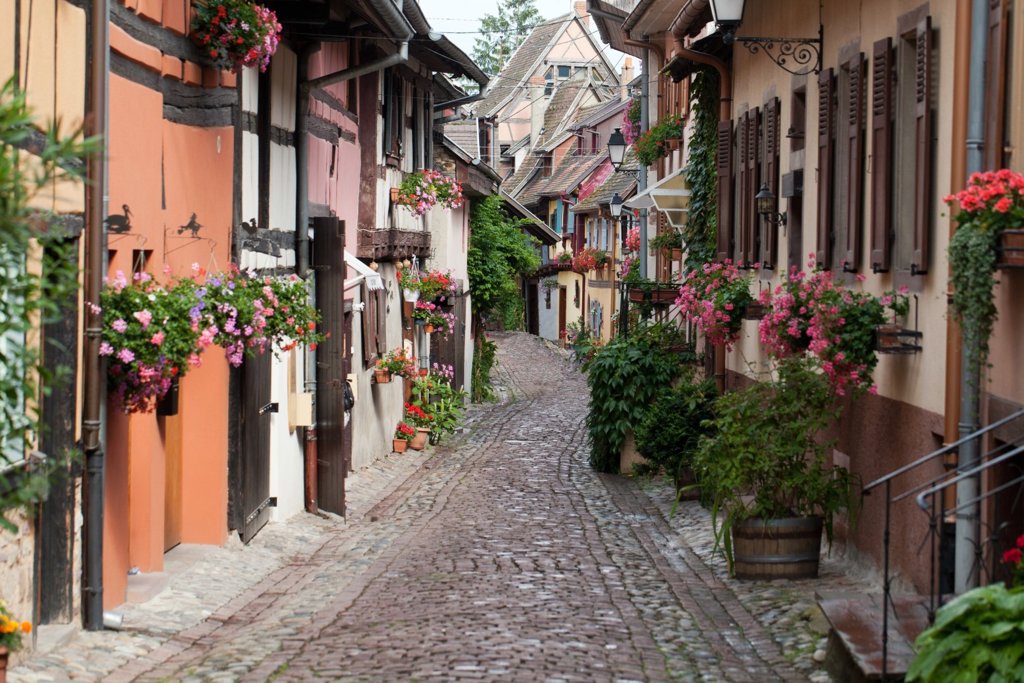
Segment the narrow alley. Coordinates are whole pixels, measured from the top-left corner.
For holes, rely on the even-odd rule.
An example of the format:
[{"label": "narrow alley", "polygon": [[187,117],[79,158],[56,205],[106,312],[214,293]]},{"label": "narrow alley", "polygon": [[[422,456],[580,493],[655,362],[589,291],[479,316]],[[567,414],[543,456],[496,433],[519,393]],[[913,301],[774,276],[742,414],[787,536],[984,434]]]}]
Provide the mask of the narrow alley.
[{"label": "narrow alley", "polygon": [[249,546],[208,551],[235,555],[231,563],[200,559],[173,578],[171,587],[149,602],[128,610],[123,632],[79,633],[72,643],[10,672],[12,681],[87,680],[122,681],[275,680],[412,680],[741,681],[828,680],[815,660],[826,629],[813,604],[815,588],[852,586],[854,579],[841,573],[837,557],[823,561],[821,579],[794,583],[739,583],[725,579],[721,561],[710,557],[709,519],[697,504],[685,504],[671,516],[671,487],[594,473],[587,464],[585,382],[566,355],[534,336],[511,332],[499,337],[498,380],[505,400],[471,410],[463,437],[424,456],[396,456],[360,488],[376,491],[372,500],[354,499],[348,521],[303,516],[269,528]]}]

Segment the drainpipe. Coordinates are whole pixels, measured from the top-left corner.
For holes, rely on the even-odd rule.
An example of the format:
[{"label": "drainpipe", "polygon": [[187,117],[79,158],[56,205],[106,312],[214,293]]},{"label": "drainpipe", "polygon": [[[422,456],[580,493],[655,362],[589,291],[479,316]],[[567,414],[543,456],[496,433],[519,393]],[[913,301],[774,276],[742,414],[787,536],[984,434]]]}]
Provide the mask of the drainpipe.
[{"label": "drainpipe", "polygon": [[[972,3],[965,178],[982,170],[983,160],[985,101],[985,63],[987,47],[988,3],[976,0]],[[973,571],[979,537],[979,507],[976,502],[958,510],[956,517],[956,533],[954,591],[958,594],[978,585],[978,574]],[[962,438],[978,430],[981,387],[981,369],[969,361],[979,353],[977,348],[962,343],[962,365],[960,389],[961,394],[959,431]],[[962,473],[973,467],[979,459],[979,439],[973,439],[959,448],[958,473]],[[980,479],[975,475],[963,479],[957,485],[957,503],[977,499]]]},{"label": "drainpipe", "polygon": [[[724,61],[708,54],[690,50],[683,45],[683,40],[689,26],[707,3],[707,0],[690,0],[677,15],[670,28],[674,39],[675,54],[695,62],[714,67],[718,73],[720,84],[720,100],[719,121],[731,121],[732,88],[731,74]],[[716,385],[719,392],[724,391],[726,373],[724,344],[714,345],[714,373]]]},{"label": "drainpipe", "polygon": [[[102,428],[103,377],[99,353],[102,330],[102,314],[98,312],[106,252],[104,228],[107,183],[106,144],[90,156],[87,171],[88,180],[86,228],[86,271],[84,275],[85,297],[84,396],[82,435],[86,466],[86,477],[83,496],[84,522],[83,613],[86,630],[95,631],[104,629],[103,599],[104,458]],[[88,74],[89,96],[86,118],[88,136],[101,136],[106,142],[108,122],[109,26],[109,0],[93,0],[90,7],[90,61]]]},{"label": "drainpipe", "polygon": [[[650,49],[645,46],[642,53],[642,58],[644,66],[644,76],[641,81],[640,114],[640,133],[648,131],[650,110],[650,80],[652,69],[650,69]],[[640,236],[641,240],[640,249],[640,269],[644,277],[649,277],[648,256],[648,232],[649,228],[647,208],[642,208],[640,218],[641,231]],[[648,167],[639,163],[638,186],[638,193],[642,192],[648,188]]]}]

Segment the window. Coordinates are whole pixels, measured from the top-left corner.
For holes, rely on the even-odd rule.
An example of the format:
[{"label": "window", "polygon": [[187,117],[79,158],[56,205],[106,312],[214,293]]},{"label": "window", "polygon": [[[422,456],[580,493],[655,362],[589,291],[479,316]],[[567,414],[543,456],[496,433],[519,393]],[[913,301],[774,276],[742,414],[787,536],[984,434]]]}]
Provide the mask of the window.
[{"label": "window", "polygon": [[544,92],[544,96],[547,97],[551,95],[553,91],[553,68],[549,67],[546,71],[544,76],[545,84]]},{"label": "window", "polygon": [[552,173],[552,169],[553,163],[552,153],[548,153],[543,156],[542,162],[542,177],[550,177]]},{"label": "window", "polygon": [[569,78],[571,74],[571,67],[566,65],[558,65],[558,79],[563,80]]},{"label": "window", "polygon": [[404,120],[405,110],[404,89],[405,83],[397,74],[394,69],[388,69],[384,72],[383,83],[383,107],[382,116],[384,124],[384,134],[382,138],[383,152],[387,155],[400,158],[403,152],[402,145],[404,134]]},{"label": "window", "polygon": [[919,10],[899,18],[898,37],[894,40],[886,39],[875,43],[873,51],[871,124],[874,137],[872,147],[871,265],[874,272],[898,271],[916,275],[927,273],[929,264],[932,175],[932,76],[931,72],[932,34],[930,18]]}]

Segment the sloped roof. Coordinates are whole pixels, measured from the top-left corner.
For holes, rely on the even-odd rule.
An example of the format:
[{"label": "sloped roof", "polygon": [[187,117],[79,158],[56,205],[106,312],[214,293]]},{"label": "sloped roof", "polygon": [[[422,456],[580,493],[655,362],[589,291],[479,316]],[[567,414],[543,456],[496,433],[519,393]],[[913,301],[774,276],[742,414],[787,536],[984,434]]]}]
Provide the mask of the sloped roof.
[{"label": "sloped roof", "polygon": [[517,197],[522,190],[525,183],[540,169],[543,164],[543,158],[531,155],[527,157],[515,172],[504,181],[502,187],[510,196]]},{"label": "sloped roof", "polygon": [[511,196],[501,189],[500,194],[501,198],[505,200],[507,208],[521,217],[525,219],[523,226],[528,232],[545,244],[552,245],[556,244],[559,240],[559,235],[556,233],[539,218],[512,196]]},{"label": "sloped roof", "polygon": [[555,196],[571,192],[607,157],[607,153],[587,155],[567,154],[556,169],[547,177],[535,177],[516,197],[522,203],[528,206],[540,201],[543,197]]},{"label": "sloped roof", "polygon": [[628,106],[630,101],[619,99],[596,104],[578,110],[575,122],[569,128],[574,129],[585,128],[597,125],[613,116]]},{"label": "sloped roof", "polygon": [[477,122],[476,118],[471,120],[450,122],[444,125],[444,135],[474,158],[479,157],[479,140]]},{"label": "sloped roof", "polygon": [[585,73],[581,72],[569,80],[560,82],[552,96],[544,114],[543,129],[535,143],[535,148],[541,148],[561,133],[568,122],[569,116],[577,107],[579,101],[589,85]]},{"label": "sloped roof", "polygon": [[[637,179],[632,175],[627,173],[613,172],[600,187],[584,200],[580,202],[573,208],[573,212],[579,214],[597,211],[601,205],[608,204],[616,192],[624,199],[628,198],[634,192],[637,185]],[[625,170],[636,170],[638,166],[635,156],[630,148],[625,157],[621,168]]]},{"label": "sloped roof", "polygon": [[565,15],[540,24],[534,28],[512,56],[498,75],[491,82],[489,92],[479,104],[477,110],[479,116],[486,117],[494,115],[519,86],[524,85],[539,59],[543,56],[554,38],[572,15]]}]

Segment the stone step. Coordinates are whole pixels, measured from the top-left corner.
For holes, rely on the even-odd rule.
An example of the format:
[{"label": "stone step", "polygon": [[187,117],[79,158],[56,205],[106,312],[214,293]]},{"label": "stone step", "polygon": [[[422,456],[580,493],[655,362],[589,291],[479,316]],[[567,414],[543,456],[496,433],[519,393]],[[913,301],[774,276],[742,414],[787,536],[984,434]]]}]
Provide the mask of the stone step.
[{"label": "stone step", "polygon": [[[882,680],[882,631],[883,615],[881,594],[859,594],[828,592],[823,591],[816,594],[818,604],[831,627],[826,655],[826,668],[837,682],[849,683]],[[888,631],[889,635],[886,672],[887,680],[896,681],[902,680],[915,655],[913,644],[917,637],[929,625],[927,599],[916,595],[893,596],[894,611],[890,607]]]}]

